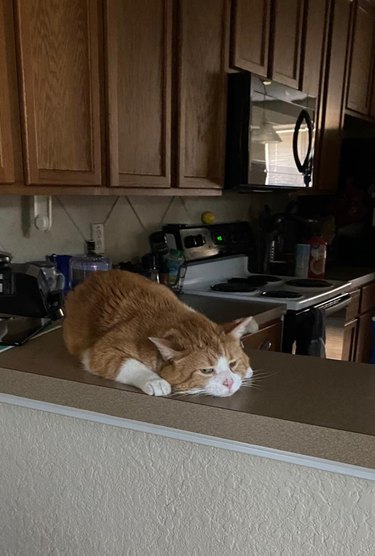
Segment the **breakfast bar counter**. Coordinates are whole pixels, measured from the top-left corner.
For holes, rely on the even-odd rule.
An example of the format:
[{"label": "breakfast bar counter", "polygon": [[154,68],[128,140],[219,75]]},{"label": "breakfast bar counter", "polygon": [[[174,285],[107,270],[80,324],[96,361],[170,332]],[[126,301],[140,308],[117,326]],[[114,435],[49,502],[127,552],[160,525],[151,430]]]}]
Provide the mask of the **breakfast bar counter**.
[{"label": "breakfast bar counter", "polygon": [[241,450],[249,446],[261,450],[270,450],[282,459],[286,453],[295,457],[319,458],[329,463],[357,466],[375,475],[375,374],[374,366],[262,351],[249,351],[254,374],[253,387],[244,386],[230,398],[216,398],[205,396],[172,396],[165,398],[147,396],[134,388],[96,377],[82,370],[78,361],[66,352],[60,328],[32,340],[23,346],[0,353],[0,402],[31,407],[59,413],[65,410],[81,413],[82,419],[114,418],[121,427],[121,422],[136,426],[140,424],[153,427],[157,434],[193,434],[192,441],[199,442],[204,438],[231,444]]}]

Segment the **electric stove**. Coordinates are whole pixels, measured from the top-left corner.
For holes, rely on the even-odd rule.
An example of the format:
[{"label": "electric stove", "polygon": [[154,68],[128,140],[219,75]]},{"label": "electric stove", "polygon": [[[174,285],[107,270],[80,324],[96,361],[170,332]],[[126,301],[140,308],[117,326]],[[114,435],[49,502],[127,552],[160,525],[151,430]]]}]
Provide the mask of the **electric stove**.
[{"label": "electric stove", "polygon": [[229,299],[240,299],[249,300],[253,299],[258,302],[271,303],[279,302],[285,304],[288,310],[298,311],[318,305],[348,291],[350,287],[350,282],[345,282],[329,280],[303,279],[296,277],[267,275],[248,272],[249,261],[247,255],[235,255],[218,258],[211,258],[188,262],[183,288],[184,293]]}]

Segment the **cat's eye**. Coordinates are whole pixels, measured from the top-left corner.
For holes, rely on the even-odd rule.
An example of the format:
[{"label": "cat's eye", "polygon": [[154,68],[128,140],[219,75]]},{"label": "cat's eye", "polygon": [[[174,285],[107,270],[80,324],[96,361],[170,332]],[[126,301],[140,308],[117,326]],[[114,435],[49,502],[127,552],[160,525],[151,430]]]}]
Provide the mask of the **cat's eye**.
[{"label": "cat's eye", "polygon": [[234,360],[229,362],[229,366],[232,371],[236,368],[237,364],[237,362],[238,361]]},{"label": "cat's eye", "polygon": [[199,370],[204,374],[208,375],[209,374],[213,374],[214,372],[214,368],[207,368]]}]

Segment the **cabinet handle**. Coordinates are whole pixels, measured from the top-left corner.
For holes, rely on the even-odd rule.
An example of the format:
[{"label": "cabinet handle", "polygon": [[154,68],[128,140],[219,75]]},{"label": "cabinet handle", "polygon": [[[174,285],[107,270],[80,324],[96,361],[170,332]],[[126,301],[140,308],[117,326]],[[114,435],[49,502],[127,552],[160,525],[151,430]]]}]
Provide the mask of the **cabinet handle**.
[{"label": "cabinet handle", "polygon": [[261,350],[268,351],[272,348],[272,342],[269,340],[265,340],[261,345],[259,349]]}]

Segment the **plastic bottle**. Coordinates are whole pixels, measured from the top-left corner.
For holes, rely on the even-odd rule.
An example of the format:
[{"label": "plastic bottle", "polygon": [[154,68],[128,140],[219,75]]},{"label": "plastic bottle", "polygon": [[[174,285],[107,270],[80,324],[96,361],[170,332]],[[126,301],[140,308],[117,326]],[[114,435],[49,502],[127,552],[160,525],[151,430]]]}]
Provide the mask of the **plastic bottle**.
[{"label": "plastic bottle", "polygon": [[375,364],[375,317],[372,317],[371,322],[371,326],[372,344],[372,350],[370,359],[369,363]]},{"label": "plastic bottle", "polygon": [[310,245],[310,252],[308,273],[308,277],[313,278],[317,278],[319,279],[324,278],[325,272],[325,268],[327,252],[327,242],[320,236],[315,236],[310,238],[308,242]]},{"label": "plastic bottle", "polygon": [[112,263],[110,259],[97,254],[95,251],[95,242],[87,240],[86,245],[87,254],[80,256],[71,256],[69,263],[69,287],[72,289],[78,284],[84,281],[87,276],[93,272],[100,270],[103,271],[109,271],[112,267]]}]

